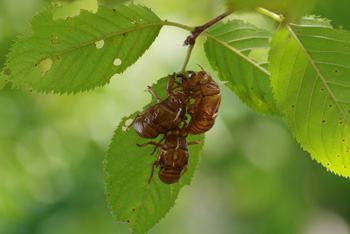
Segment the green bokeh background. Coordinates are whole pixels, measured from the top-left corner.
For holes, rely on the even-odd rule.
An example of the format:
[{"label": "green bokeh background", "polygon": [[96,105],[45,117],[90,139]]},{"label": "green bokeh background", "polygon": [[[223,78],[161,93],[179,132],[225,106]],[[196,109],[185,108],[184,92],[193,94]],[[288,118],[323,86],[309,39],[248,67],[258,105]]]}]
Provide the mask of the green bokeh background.
[{"label": "green bokeh background", "polygon": [[[154,44],[137,63],[123,74],[114,76],[108,86],[90,92],[72,96],[46,95],[29,92],[29,88],[7,89],[0,92],[0,233],[9,234],[64,234],[129,233],[126,224],[114,222],[106,203],[103,182],[105,178],[102,162],[114,130],[122,117],[141,109],[150,99],[150,94],[144,91],[146,87],[161,77],[180,69],[187,49],[181,46],[189,32],[173,27],[164,27]],[[201,162],[191,185],[181,192],[177,204],[160,224],[149,233],[156,234],[168,233],[203,234],[219,233],[256,234],[278,234],[282,233],[319,234],[325,233],[350,234],[350,180],[332,174],[314,161],[298,145],[281,119],[261,116],[249,109],[221,83],[223,98],[216,126],[207,134],[206,144],[201,156]],[[18,34],[28,34],[30,30],[28,19],[50,2],[43,0],[0,0],[0,61],[2,65],[13,39]],[[202,24],[223,12],[225,8],[225,1],[180,1],[143,0],[137,2],[152,8],[160,18],[194,26]],[[350,2],[346,0],[318,0],[312,13],[332,19],[336,27],[342,26],[350,30]],[[203,38],[198,40],[189,64],[189,69],[199,70],[198,63],[217,78],[216,73],[210,69],[202,48]],[[264,16],[245,11],[234,15],[230,18],[241,18],[273,32],[276,25]],[[93,5],[92,1],[86,1],[87,5]]]}]

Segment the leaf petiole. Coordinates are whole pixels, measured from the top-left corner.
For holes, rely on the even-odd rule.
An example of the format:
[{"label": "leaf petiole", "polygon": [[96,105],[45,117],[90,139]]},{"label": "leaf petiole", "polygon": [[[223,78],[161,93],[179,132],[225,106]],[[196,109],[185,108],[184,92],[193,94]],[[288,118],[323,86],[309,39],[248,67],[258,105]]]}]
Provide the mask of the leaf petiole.
[{"label": "leaf petiole", "polygon": [[282,22],[284,18],[283,15],[279,15],[266,9],[259,7],[254,9],[257,9],[255,10],[262,14],[267,16],[281,23]]},{"label": "leaf petiole", "polygon": [[165,20],[161,22],[162,25],[171,26],[172,26],[184,29],[185,30],[191,31],[195,30],[195,27],[192,27],[185,25],[174,22],[169,21]]},{"label": "leaf petiole", "polygon": [[185,60],[181,69],[179,72],[180,73],[184,73],[186,72],[186,68],[190,58],[194,45],[195,44],[190,44],[188,48],[187,53],[185,59]]}]

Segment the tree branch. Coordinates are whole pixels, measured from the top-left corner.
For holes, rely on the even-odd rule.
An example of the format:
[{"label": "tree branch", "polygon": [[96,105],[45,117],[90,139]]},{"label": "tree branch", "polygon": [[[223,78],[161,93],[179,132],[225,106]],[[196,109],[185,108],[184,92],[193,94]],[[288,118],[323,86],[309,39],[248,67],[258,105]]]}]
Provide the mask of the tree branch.
[{"label": "tree branch", "polygon": [[195,43],[196,38],[204,31],[208,28],[216,23],[229,15],[234,11],[230,10],[220,15],[212,20],[201,26],[199,26],[195,27],[194,31],[190,31],[191,35],[188,36],[184,42],[184,46],[190,45],[194,45]]}]

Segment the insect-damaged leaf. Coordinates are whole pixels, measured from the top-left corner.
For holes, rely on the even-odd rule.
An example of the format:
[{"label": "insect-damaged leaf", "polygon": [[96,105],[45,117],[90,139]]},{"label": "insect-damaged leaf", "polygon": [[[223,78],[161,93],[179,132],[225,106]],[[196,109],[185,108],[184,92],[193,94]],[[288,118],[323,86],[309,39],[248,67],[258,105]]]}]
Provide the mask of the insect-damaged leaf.
[{"label": "insect-damaged leaf", "polygon": [[258,29],[254,26],[239,20],[234,20],[227,23],[220,22],[207,30],[207,41],[205,44],[205,51],[208,59],[211,65],[219,74],[219,78],[224,81],[228,81],[228,87],[236,93],[242,101],[255,110],[261,113],[271,115],[278,115],[279,111],[276,106],[270,86],[267,58],[271,36],[269,32]]},{"label": "insect-damaged leaf", "polygon": [[[132,127],[128,133],[124,131],[125,122],[128,118],[124,118],[119,125],[110,144],[108,152],[105,161],[105,171],[109,174],[105,182],[109,205],[117,221],[126,221],[131,229],[133,233],[146,233],[157,223],[162,219],[174,204],[178,196],[180,189],[185,185],[189,185],[197,166],[199,159],[199,152],[203,146],[204,142],[204,135],[194,136],[188,135],[187,142],[202,140],[202,145],[189,145],[189,169],[181,178],[179,182],[174,184],[169,185],[161,182],[158,176],[159,167],[155,169],[154,175],[150,184],[148,184],[152,168],[152,164],[157,158],[157,153],[150,155],[155,147],[150,145],[143,147],[138,147],[136,143],[142,144],[151,141],[158,142],[160,138],[152,139],[147,139],[141,138]],[[166,97],[166,87],[169,77],[165,77],[158,82],[153,88],[163,101]],[[154,97],[152,101],[147,107],[156,103]],[[136,113],[128,117],[132,118]]]},{"label": "insect-damaged leaf", "polygon": [[[131,4],[127,6],[120,5],[116,9],[111,9],[100,6],[96,14],[82,9],[80,15],[72,18],[52,20],[55,4],[49,7],[36,16],[32,22],[33,36],[19,37],[13,45],[4,69],[0,77],[0,87],[9,82],[13,82],[14,87],[24,84],[39,92],[72,93],[93,89],[95,87],[105,85],[115,73],[120,73],[133,64],[146,51],[157,36],[162,26],[159,18],[148,8]],[[48,61],[52,62],[50,66],[45,66]]]},{"label": "insect-damaged leaf", "polygon": [[293,134],[304,149],[310,152],[311,156],[332,172],[348,177],[350,176],[350,131],[349,127],[350,109],[350,32],[343,30],[334,30],[328,20],[313,17],[303,18],[300,24],[281,25],[276,33],[271,44],[270,60],[271,82],[278,105],[285,114],[287,123]]}]

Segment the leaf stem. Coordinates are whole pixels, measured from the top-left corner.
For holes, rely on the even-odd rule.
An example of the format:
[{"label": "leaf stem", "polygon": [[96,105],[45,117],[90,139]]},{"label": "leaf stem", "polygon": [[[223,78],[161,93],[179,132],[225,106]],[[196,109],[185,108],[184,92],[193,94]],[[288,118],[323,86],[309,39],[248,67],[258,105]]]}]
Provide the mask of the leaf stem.
[{"label": "leaf stem", "polygon": [[255,8],[256,10],[257,11],[262,14],[267,16],[281,23],[282,22],[284,18],[283,15],[279,15],[268,10],[260,7],[259,8]]},{"label": "leaf stem", "polygon": [[223,19],[229,15],[233,12],[233,10],[229,10],[206,23],[200,26],[195,27],[191,27],[181,24],[173,22],[171,22],[166,20],[162,21],[162,25],[173,26],[181,28],[190,31],[191,35],[188,36],[184,42],[183,46],[189,45],[186,55],[185,60],[179,73],[184,73],[186,72],[186,68],[190,58],[195,42],[196,38],[211,26]]},{"label": "leaf stem", "polygon": [[173,26],[181,28],[185,30],[191,31],[195,30],[195,27],[192,27],[185,25],[174,22],[169,21],[165,20],[163,22],[162,20],[162,25]]},{"label": "leaf stem", "polygon": [[190,44],[192,45],[189,45],[185,59],[185,60],[181,69],[179,72],[180,73],[184,73],[186,72],[186,68],[190,58],[194,45],[195,44]]},{"label": "leaf stem", "polygon": [[195,42],[196,38],[208,28],[221,20],[229,15],[234,11],[230,10],[220,15],[206,23],[200,26],[195,27],[190,30],[191,35],[189,35],[186,39],[183,44],[184,46],[189,45],[185,59],[185,60],[181,69],[179,72],[180,73],[184,73],[186,72],[186,68],[190,58]]}]

